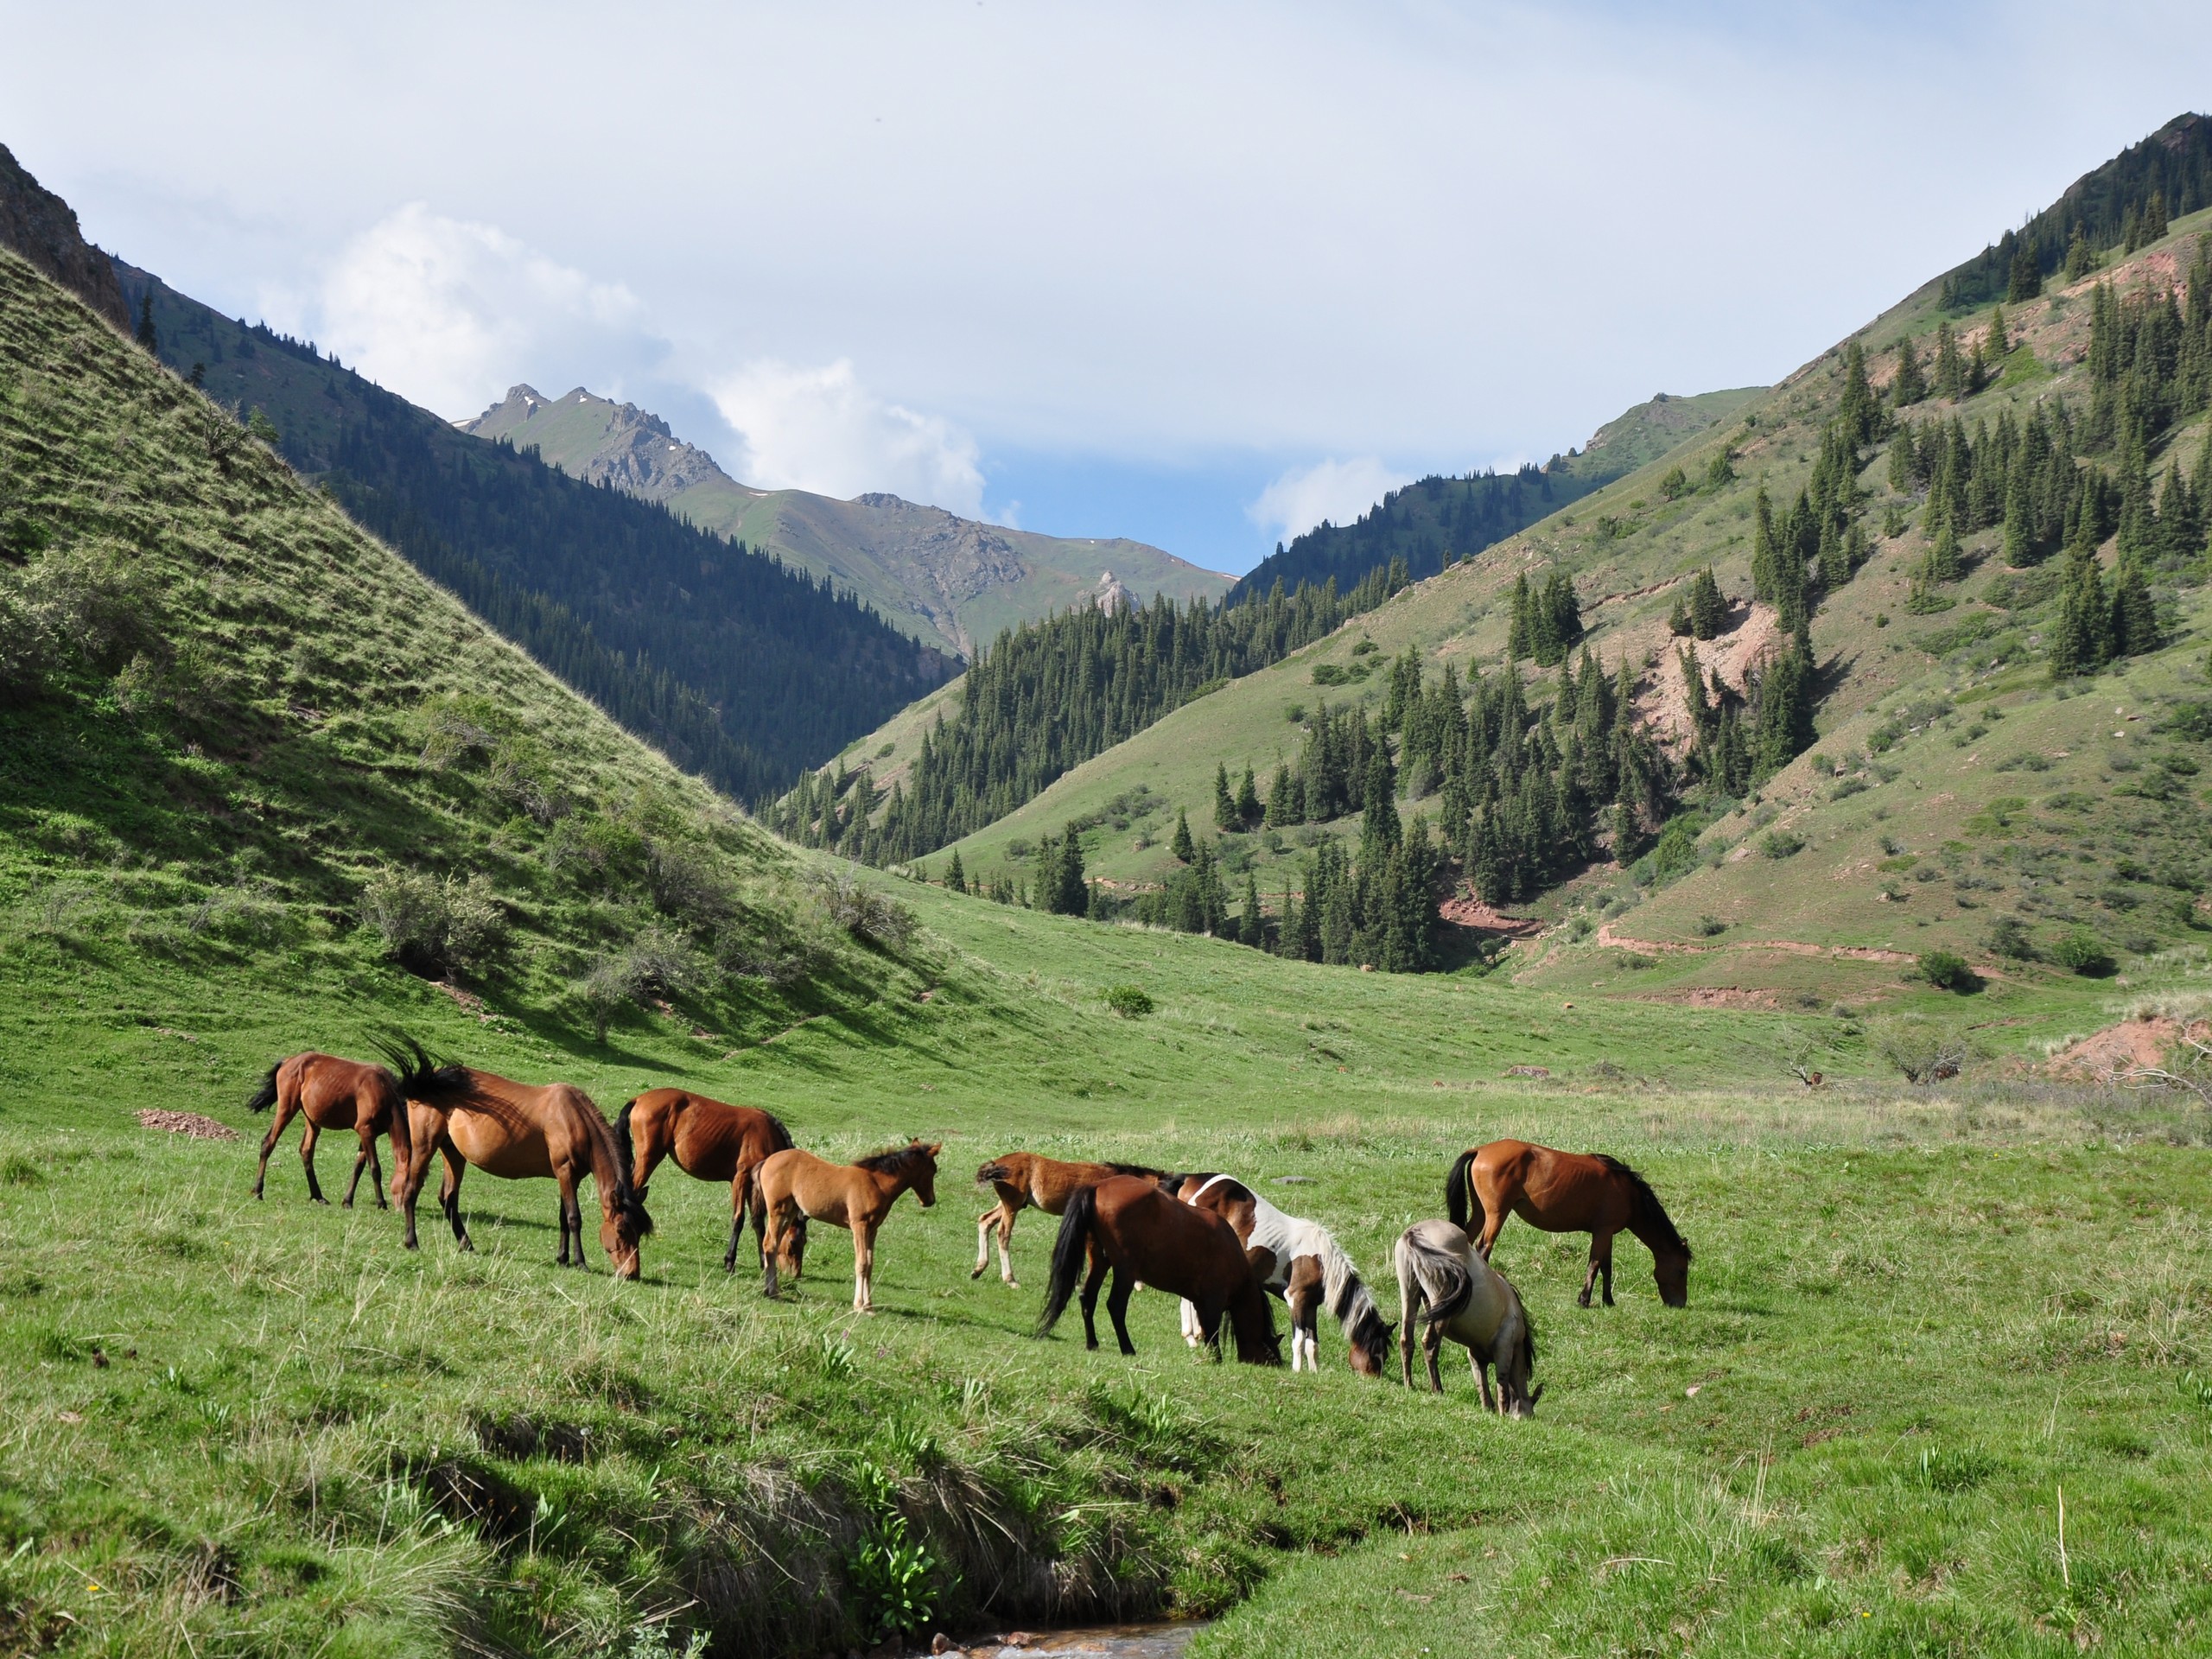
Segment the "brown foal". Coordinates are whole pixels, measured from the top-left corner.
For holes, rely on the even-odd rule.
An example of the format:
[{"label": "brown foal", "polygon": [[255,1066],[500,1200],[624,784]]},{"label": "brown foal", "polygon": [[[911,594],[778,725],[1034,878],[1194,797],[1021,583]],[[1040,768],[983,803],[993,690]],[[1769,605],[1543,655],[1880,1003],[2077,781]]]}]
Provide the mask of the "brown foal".
[{"label": "brown foal", "polygon": [[779,1294],[779,1266],[797,1275],[802,1264],[804,1217],[822,1221],[852,1232],[855,1253],[855,1309],[872,1313],[872,1272],[875,1236],[899,1196],[911,1187],[925,1209],[933,1205],[936,1158],[942,1144],[915,1141],[906,1147],[882,1151],[849,1165],[834,1164],[797,1147],[773,1154],[761,1166],[756,1178],[768,1223],[764,1242],[764,1294],[772,1299]]},{"label": "brown foal", "polygon": [[1013,1152],[987,1162],[977,1170],[976,1184],[993,1186],[997,1201],[978,1217],[978,1255],[970,1279],[979,1278],[987,1269],[992,1233],[995,1226],[1002,1283],[1018,1289],[1008,1250],[1016,1219],[1024,1208],[1034,1207],[1049,1215],[1061,1216],[1073,1193],[1118,1174],[1157,1180],[1166,1179],[1164,1172],[1131,1164],[1062,1161],[1028,1152]]}]

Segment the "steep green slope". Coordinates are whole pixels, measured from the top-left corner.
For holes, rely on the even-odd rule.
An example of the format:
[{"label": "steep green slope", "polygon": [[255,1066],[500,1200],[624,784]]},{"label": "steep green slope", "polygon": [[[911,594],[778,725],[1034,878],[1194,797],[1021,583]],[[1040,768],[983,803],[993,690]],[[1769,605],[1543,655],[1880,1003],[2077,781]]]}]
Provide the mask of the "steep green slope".
[{"label": "steep green slope", "polygon": [[[2199,213],[2134,251],[2103,250],[2098,271],[2006,312],[2011,348],[1979,392],[1910,405],[1898,418],[1923,437],[1956,416],[1970,445],[2067,408],[2110,514],[2155,501],[2187,545],[2140,556],[2168,635],[2163,649],[2120,660],[2100,680],[2053,683],[2044,661],[2061,611],[2062,557],[2007,566],[2002,522],[1973,521],[1955,535],[1963,580],[1932,580],[1925,481],[1893,485],[1884,446],[1862,446],[1853,507],[1870,541],[1864,565],[1816,595],[1810,628],[1820,701],[1815,749],[1739,799],[1685,773],[1693,733],[1671,614],[1707,566],[1735,605],[1718,638],[1696,645],[1701,667],[1740,696],[1789,644],[1771,605],[1750,602],[1762,491],[1779,521],[1814,476],[1847,379],[1841,346],[1808,365],[1719,431],[1698,438],[1482,555],[1418,585],[1294,658],[1234,683],[1074,771],[1020,810],[954,847],[969,879],[1035,886],[1034,852],[1070,823],[1080,826],[1088,871],[1122,898],[1160,890],[1179,878],[1168,836],[1180,811],[1206,839],[1213,821],[1216,768],[1253,769],[1263,793],[1275,766],[1294,763],[1319,705],[1382,713],[1391,661],[1411,647],[1432,683],[1444,664],[1495,676],[1504,655],[1516,578],[1570,573],[1595,655],[1610,677],[1625,654],[1637,681],[1636,712],[1673,755],[1678,802],[1713,804],[1665,853],[1619,870],[1603,841],[1589,873],[1536,907],[1563,927],[1536,948],[1544,975],[1621,992],[1692,996],[1709,988],[1888,986],[1931,949],[1967,956],[1986,976],[2050,976],[2085,947],[2124,959],[2195,938],[2209,873],[2189,825],[2202,810],[2204,749],[2186,709],[2202,699],[2203,523],[2176,475],[2203,477],[2202,416],[2148,428],[2138,479],[2116,437],[2096,433],[2130,394],[2089,362],[2098,283],[2151,315],[2164,286],[2188,275],[2212,215]],[[1357,819],[1223,836],[1214,844],[1233,904],[1250,872],[1272,913],[1323,840],[1356,837]],[[1859,334],[1882,389],[1907,336],[1924,365],[1940,323],[1968,354],[1990,316],[1944,309],[1935,283]],[[2088,699],[2125,712],[2089,743]],[[1433,796],[1400,805],[1435,823],[1443,803]],[[1528,696],[1541,709],[1557,679],[1537,673]],[[2064,854],[2070,893],[2054,889],[2054,860]],[[2107,533],[2102,556],[2110,583],[2120,558]],[[1932,721],[1961,743],[1919,734]],[[1802,837],[1811,850],[1770,858]]]},{"label": "steep green slope", "polygon": [[953,668],[825,582],[621,493],[582,483],[510,448],[472,438],[299,343],[224,317],[142,271],[118,265],[133,309],[149,299],[162,359],[235,411],[262,410],[279,452],[417,567],[633,730],[742,798],[757,798],[944,679]]},{"label": "steep green slope", "polygon": [[1332,578],[1347,590],[1376,569],[1402,559],[1414,579],[1433,575],[1645,464],[1734,413],[1762,390],[1747,388],[1682,397],[1662,394],[1601,426],[1582,450],[1510,474],[1427,478],[1392,493],[1351,525],[1322,525],[1302,534],[1243,577],[1235,591],[1237,599],[1263,598],[1278,580],[1293,591],[1303,582],[1320,585]]},{"label": "steep green slope", "polygon": [[218,406],[179,381],[10,254],[0,257],[0,868],[44,959],[98,940],[102,949],[216,976],[264,960],[327,984],[404,985],[390,957],[536,1007],[543,1019],[589,1022],[580,982],[596,967],[612,995],[671,998],[715,1027],[772,1029],[869,989],[879,958],[841,942],[801,893],[790,855],[708,789],[625,733],[355,525]]},{"label": "steep green slope", "polygon": [[836,582],[923,642],[968,657],[1007,626],[1096,600],[1110,579],[1141,602],[1163,594],[1179,601],[1219,598],[1231,582],[1147,544],[1122,538],[1062,538],[968,520],[938,508],[873,492],[843,501],[799,490],[757,490],[728,477],[706,452],[677,439],[664,421],[629,404],[616,404],[578,388],[555,399],[520,385],[463,429],[477,435],[535,449],[549,462],[580,479],[604,483],[668,506],[689,521]]}]

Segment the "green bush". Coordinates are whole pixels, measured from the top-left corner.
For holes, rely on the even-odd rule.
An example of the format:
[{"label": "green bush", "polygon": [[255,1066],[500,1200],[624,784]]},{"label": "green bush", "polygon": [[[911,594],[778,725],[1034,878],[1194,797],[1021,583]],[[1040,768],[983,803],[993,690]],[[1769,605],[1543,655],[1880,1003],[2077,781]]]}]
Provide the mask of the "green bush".
[{"label": "green bush", "polygon": [[505,917],[486,877],[477,872],[462,880],[449,876],[443,879],[405,869],[388,869],[371,877],[360,894],[360,915],[365,925],[382,937],[388,955],[415,972],[442,973],[452,968],[480,966],[492,958],[505,938]]},{"label": "green bush", "polygon": [[2100,939],[2086,927],[2077,927],[2061,938],[2050,950],[2052,961],[2078,976],[2100,978],[2113,972],[2118,964]]},{"label": "green bush", "polygon": [[1786,830],[1775,830],[1762,837],[1758,844],[1758,851],[1766,858],[1777,860],[1786,859],[1802,850],[1806,843],[1803,838]]},{"label": "green bush", "polygon": [[1962,993],[1979,988],[1982,982],[1964,958],[1950,951],[1934,950],[1922,954],[1917,969],[1918,976],[1928,983],[1940,988]]},{"label": "green bush", "polygon": [[1153,1013],[1155,1006],[1154,1001],[1145,990],[1134,984],[1117,984],[1108,988],[1103,996],[1108,1007],[1124,1019],[1140,1018]]}]

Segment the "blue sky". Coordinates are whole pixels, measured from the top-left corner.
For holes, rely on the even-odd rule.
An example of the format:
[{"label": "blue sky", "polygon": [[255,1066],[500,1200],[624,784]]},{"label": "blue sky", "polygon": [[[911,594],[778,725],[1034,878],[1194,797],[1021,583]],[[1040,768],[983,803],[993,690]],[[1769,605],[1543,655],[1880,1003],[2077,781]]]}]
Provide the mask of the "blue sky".
[{"label": "blue sky", "polygon": [[847,495],[876,487],[1060,534],[1138,536],[1211,567],[1239,572],[1314,517],[1349,517],[1396,479],[1547,457],[1648,395],[1771,381],[2053,197],[2072,179],[2184,109],[2212,106],[2212,9],[2199,5],[1815,6],[1147,4],[1087,8],[954,0],[762,7],[671,3],[635,13],[543,4],[40,8],[6,3],[0,141],[79,209],[91,237],[222,308],[312,335],[398,391],[459,417],[524,380],[555,394],[579,383],[656,408],[741,477]]}]

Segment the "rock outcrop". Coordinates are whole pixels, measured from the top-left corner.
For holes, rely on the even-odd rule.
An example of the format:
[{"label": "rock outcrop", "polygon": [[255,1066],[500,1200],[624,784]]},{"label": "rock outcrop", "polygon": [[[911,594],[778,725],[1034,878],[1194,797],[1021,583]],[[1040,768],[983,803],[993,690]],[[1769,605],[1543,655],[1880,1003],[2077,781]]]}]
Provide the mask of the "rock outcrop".
[{"label": "rock outcrop", "polygon": [[83,238],[76,214],[64,200],[41,187],[4,146],[0,146],[0,244],[20,255],[52,279],[76,293],[97,311],[127,331],[132,321],[111,259]]}]

